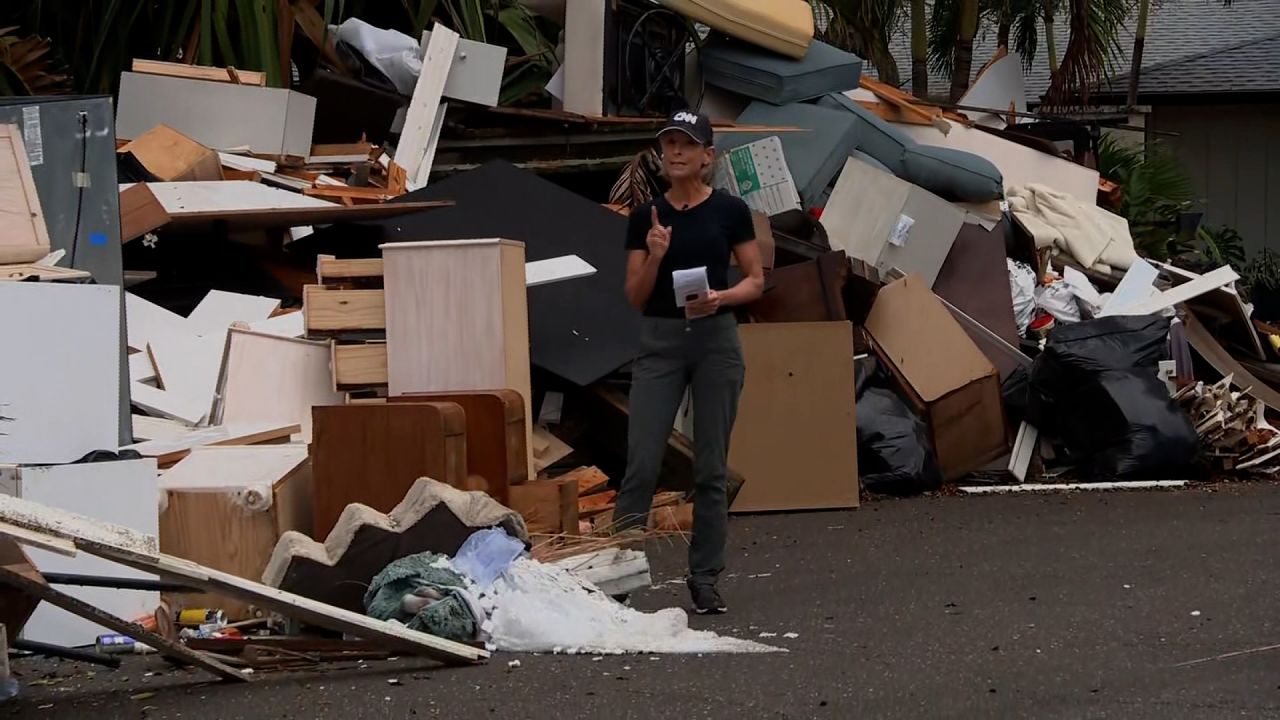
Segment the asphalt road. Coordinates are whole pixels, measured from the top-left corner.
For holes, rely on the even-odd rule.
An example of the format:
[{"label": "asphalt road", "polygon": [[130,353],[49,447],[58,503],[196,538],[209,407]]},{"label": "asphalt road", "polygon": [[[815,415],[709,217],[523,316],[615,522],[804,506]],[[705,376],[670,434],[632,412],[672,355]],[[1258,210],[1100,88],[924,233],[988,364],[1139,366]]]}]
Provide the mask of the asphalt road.
[{"label": "asphalt road", "polygon": [[[1181,666],[1190,661],[1280,644],[1280,567],[1277,560],[1280,484],[1258,484],[1180,491],[1005,497],[932,497],[869,503],[858,511],[741,517],[732,522],[732,567],[722,585],[732,613],[716,619],[694,618],[693,625],[753,639],[764,633],[791,652],[759,656],[649,657],[518,656],[497,656],[484,667],[441,668],[425,661],[403,659],[292,676],[265,676],[250,686],[209,683],[201,673],[172,670],[155,658],[134,658],[118,673],[69,662],[18,660],[13,667],[27,684],[19,699],[0,705],[0,716],[55,718],[401,718],[405,717],[630,718],[1158,718],[1280,717],[1280,648]],[[657,588],[636,595],[634,605],[647,610],[688,602],[678,580],[683,561],[681,548],[661,545],[652,552]]]}]

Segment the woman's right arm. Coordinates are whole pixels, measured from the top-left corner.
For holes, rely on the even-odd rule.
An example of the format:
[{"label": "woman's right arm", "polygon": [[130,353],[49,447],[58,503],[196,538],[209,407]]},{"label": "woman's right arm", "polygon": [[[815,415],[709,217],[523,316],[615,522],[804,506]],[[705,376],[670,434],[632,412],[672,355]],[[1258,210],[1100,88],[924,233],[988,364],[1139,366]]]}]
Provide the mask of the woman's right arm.
[{"label": "woman's right arm", "polygon": [[651,205],[650,225],[643,237],[644,247],[638,248],[641,218],[631,217],[629,228],[630,236],[625,290],[629,303],[638,310],[643,310],[653,292],[660,263],[669,246],[671,234],[671,228],[661,225],[656,207]]}]

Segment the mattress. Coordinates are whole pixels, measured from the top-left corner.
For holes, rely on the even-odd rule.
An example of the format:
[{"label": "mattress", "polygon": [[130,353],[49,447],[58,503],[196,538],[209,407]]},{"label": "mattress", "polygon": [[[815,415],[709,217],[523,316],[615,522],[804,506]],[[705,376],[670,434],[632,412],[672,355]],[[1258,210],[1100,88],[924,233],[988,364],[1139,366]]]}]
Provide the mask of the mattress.
[{"label": "mattress", "polygon": [[821,206],[824,191],[837,175],[858,143],[857,120],[847,112],[832,110],[811,104],[798,103],[781,106],[755,101],[736,120],[740,124],[801,128],[796,131],[749,133],[736,132],[719,134],[720,145],[727,150],[773,135],[781,139],[786,160],[804,207]]},{"label": "mattress", "polygon": [[813,42],[804,58],[799,60],[779,55],[739,40],[718,36],[707,43],[700,54],[705,81],[709,84],[777,105],[782,105],[816,98],[829,93],[838,93],[858,86],[863,60],[855,55],[818,41]]},{"label": "mattress", "polygon": [[797,59],[804,57],[814,35],[814,20],[812,8],[806,0],[660,0],[662,5],[694,21],[703,23],[715,30],[763,48]]}]

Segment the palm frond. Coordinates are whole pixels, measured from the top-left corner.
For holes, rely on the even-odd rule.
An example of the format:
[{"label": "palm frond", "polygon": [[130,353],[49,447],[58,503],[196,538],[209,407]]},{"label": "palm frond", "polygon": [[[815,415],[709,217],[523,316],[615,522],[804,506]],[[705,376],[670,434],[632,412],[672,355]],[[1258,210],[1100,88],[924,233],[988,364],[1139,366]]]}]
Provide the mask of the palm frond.
[{"label": "palm frond", "polygon": [[1069,0],[1068,8],[1070,35],[1057,72],[1053,75],[1047,95],[1047,104],[1052,107],[1063,108],[1086,105],[1093,87],[1110,72],[1113,60],[1120,52],[1120,32],[1132,10],[1131,0]]},{"label": "palm frond", "polygon": [[889,47],[889,39],[900,29],[906,10],[905,4],[897,0],[829,0],[828,5],[832,12],[832,19],[823,38],[828,43],[859,55],[871,63],[876,69],[881,81],[894,86],[900,85],[900,73],[895,59]]},{"label": "palm frond", "polygon": [[57,70],[50,56],[51,43],[48,39],[34,36],[19,37],[15,34],[17,28],[0,28],[0,95],[29,95],[59,93],[70,90],[70,78]]},{"label": "palm frond", "polygon": [[654,196],[662,192],[661,163],[656,151],[652,148],[639,152],[624,168],[609,194],[609,203],[633,209],[652,200]]}]

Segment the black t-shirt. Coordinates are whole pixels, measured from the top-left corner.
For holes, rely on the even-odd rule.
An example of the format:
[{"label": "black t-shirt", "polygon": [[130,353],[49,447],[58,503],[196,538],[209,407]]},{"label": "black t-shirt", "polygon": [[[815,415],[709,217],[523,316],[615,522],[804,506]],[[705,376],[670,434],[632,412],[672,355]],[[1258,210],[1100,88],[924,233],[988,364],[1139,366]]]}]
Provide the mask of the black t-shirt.
[{"label": "black t-shirt", "polygon": [[[652,207],[656,202],[660,223],[671,228],[671,240],[667,252],[661,260],[653,290],[643,311],[645,316],[683,318],[684,310],[675,304],[672,271],[706,266],[709,288],[719,291],[728,289],[728,268],[732,249],[737,245],[754,239],[754,228],[749,208],[741,199],[717,189],[704,201],[686,210],[678,210],[663,196],[632,210],[629,219],[626,246],[628,250],[648,250],[646,236],[652,225]],[[721,307],[720,313],[731,311],[728,307]]]}]

